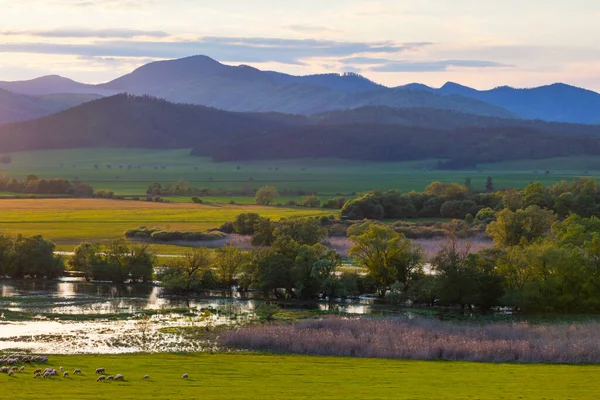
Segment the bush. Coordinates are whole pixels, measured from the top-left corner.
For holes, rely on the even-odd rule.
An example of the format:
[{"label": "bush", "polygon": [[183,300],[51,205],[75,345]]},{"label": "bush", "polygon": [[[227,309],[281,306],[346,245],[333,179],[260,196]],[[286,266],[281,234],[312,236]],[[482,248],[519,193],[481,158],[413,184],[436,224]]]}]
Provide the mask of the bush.
[{"label": "bush", "polygon": [[201,204],[203,203],[202,199],[198,198],[197,196],[193,196],[191,199],[193,203],[197,204]]},{"label": "bush", "polygon": [[233,222],[225,222],[220,226],[219,231],[220,231],[227,234],[231,234],[235,232],[235,228]]},{"label": "bush", "polygon": [[318,196],[306,196],[302,198],[302,206],[307,207],[313,208],[320,207],[321,202]]},{"label": "bush", "polygon": [[207,232],[190,232],[170,231],[166,231],[155,228],[140,227],[136,229],[131,229],[124,232],[124,236],[127,238],[144,239],[149,239],[153,241],[160,242],[187,241],[199,242],[200,241],[210,241],[219,240],[224,238],[227,236],[222,232],[214,230]]},{"label": "bush", "polygon": [[256,213],[245,213],[238,215],[233,223],[234,228],[236,233],[243,235],[249,235],[254,234],[255,230],[255,226],[260,220],[260,215]]},{"label": "bush", "polygon": [[342,209],[346,203],[346,199],[343,197],[339,197],[334,199],[330,199],[325,203],[324,203],[322,207],[324,208],[333,209]]}]

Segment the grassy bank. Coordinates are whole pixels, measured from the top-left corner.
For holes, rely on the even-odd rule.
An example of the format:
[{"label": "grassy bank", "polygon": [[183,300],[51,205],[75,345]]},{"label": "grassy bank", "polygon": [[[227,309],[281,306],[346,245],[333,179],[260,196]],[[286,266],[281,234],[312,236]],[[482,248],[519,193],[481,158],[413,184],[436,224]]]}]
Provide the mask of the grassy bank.
[{"label": "grassy bank", "polygon": [[[33,379],[31,374],[17,374],[14,378],[0,373],[0,387],[4,398],[17,399],[170,399],[431,399],[595,399],[600,389],[600,380],[596,379],[600,368],[596,366],[484,364],[457,362],[427,362],[321,357],[257,355],[246,354],[157,355],[53,356],[48,361],[55,368],[62,366],[71,372],[75,368],[82,368],[83,375],[69,378]],[[125,382],[96,383],[94,369],[104,367],[109,374],[121,373],[127,378]],[[187,381],[180,379],[183,373],[188,373],[191,378]],[[141,380],[146,373],[151,375],[151,381]]]}]

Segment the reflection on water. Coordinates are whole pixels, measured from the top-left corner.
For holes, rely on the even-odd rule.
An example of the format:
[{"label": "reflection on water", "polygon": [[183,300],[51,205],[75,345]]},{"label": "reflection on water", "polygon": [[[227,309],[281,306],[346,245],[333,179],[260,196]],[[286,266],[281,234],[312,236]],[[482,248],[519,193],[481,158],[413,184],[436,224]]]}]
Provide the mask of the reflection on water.
[{"label": "reflection on water", "polygon": [[[56,281],[0,281],[0,349],[21,349],[41,353],[65,354],[74,353],[116,353],[146,351],[200,351],[212,348],[212,344],[201,340],[190,341],[181,335],[164,332],[163,328],[200,327],[242,323],[254,317],[254,309],[264,300],[252,295],[243,297],[236,293],[233,297],[219,291],[192,298],[187,298],[165,296],[159,286],[117,285],[107,283],[87,282],[80,278],[64,278]],[[333,311],[358,314],[406,314],[402,308],[395,308],[371,298],[333,302],[304,302],[292,301],[279,304],[282,308]],[[89,315],[94,314],[94,319],[86,321],[60,321],[50,314]],[[18,312],[40,317],[33,320],[11,320],[5,316],[5,312]],[[147,320],[140,320],[139,313],[145,310],[161,311]],[[125,319],[111,320],[95,317],[113,314],[126,314]],[[207,315],[202,312],[206,309],[216,311]]]},{"label": "reflection on water", "polygon": [[[80,278],[63,278],[56,281],[0,281],[0,291],[4,299],[0,299],[0,308],[21,312],[65,314],[99,314],[134,313],[146,310],[161,310],[173,308],[209,308],[229,313],[249,313],[254,311],[256,305],[261,302],[260,297],[253,295],[242,297],[237,293],[232,297],[223,292],[212,292],[203,296],[188,298],[164,296],[160,287],[147,285],[118,285],[106,283],[88,282]],[[332,302],[287,302],[280,304],[283,308],[306,309],[318,309],[324,311],[337,311],[354,314],[389,314],[404,313],[401,307],[396,308],[372,298],[364,298]]]}]

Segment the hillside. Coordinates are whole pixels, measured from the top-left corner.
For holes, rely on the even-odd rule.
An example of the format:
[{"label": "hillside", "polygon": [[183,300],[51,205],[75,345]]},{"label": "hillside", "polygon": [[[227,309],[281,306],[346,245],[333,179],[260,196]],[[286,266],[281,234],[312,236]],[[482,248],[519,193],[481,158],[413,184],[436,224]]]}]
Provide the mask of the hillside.
[{"label": "hillside", "polygon": [[13,93],[0,88],[0,124],[22,121],[37,118],[63,110],[97,98],[97,96],[91,95],[64,94],[60,95],[36,96],[30,96]]},{"label": "hillside", "polygon": [[600,134],[600,126],[535,120],[517,119],[492,117],[474,114],[463,113],[450,110],[417,107],[411,108],[395,108],[383,106],[367,106],[354,109],[338,110],[320,113],[309,116],[310,123],[332,125],[362,123],[394,124],[437,129],[453,129],[477,127],[512,127],[516,126],[532,128],[546,133],[569,134]]},{"label": "hillside", "polygon": [[227,140],[227,136],[255,133],[267,129],[274,129],[287,125],[278,121],[278,115],[262,114],[257,115],[228,112],[200,106],[186,105],[179,105],[148,97],[135,97],[127,95],[116,95],[89,102],[43,118],[0,126],[0,152],[28,150],[86,147],[131,147],[154,148],[182,148],[205,145]]},{"label": "hillside", "polygon": [[[118,95],[89,102],[65,111],[35,120],[0,126],[0,153],[40,149],[63,149],[83,147],[127,147],[169,149],[194,148],[194,155],[209,156],[218,161],[323,157],[331,157],[361,160],[394,161],[438,158],[452,160],[445,168],[471,166],[480,162],[557,157],[575,155],[600,155],[600,126],[586,126],[529,121],[522,125],[520,120],[499,120],[470,115],[454,114],[441,110],[412,109],[412,114],[405,110],[394,110],[374,107],[347,111],[345,116],[340,117],[342,112],[309,117],[271,113],[237,113],[201,106],[176,104],[145,96]],[[399,119],[389,120],[389,115],[396,115]]]}]

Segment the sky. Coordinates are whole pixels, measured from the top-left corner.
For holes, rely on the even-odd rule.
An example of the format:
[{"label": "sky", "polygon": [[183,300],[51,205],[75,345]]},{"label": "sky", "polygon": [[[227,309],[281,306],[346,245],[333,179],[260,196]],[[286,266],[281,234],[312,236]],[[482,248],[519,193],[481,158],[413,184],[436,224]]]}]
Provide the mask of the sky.
[{"label": "sky", "polygon": [[0,80],[23,80],[45,75],[56,74],[87,83],[99,83],[109,81],[151,61],[202,54],[231,65],[245,64],[260,68],[300,75],[331,72],[355,72],[388,86],[398,86],[417,81],[437,88],[449,80],[484,90],[498,86],[531,87],[560,81],[600,92],[600,0],[304,0],[300,1],[256,0],[0,0]]}]

